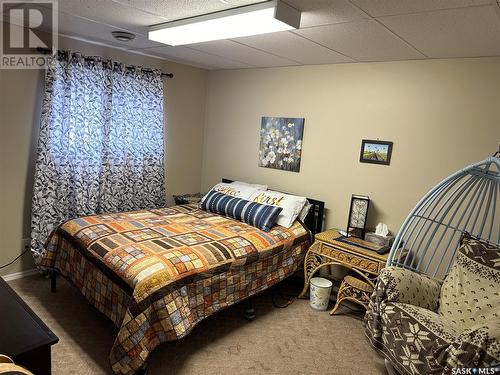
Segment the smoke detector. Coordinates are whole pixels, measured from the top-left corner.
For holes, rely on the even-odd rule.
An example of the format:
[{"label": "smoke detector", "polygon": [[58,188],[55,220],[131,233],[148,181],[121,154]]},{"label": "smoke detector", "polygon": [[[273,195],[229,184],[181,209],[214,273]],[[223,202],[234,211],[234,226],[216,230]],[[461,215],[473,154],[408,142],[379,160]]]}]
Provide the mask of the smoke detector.
[{"label": "smoke detector", "polygon": [[121,31],[114,31],[110,33],[112,34],[112,36],[117,40],[123,42],[128,42],[134,39],[135,38],[135,34],[129,32]]}]

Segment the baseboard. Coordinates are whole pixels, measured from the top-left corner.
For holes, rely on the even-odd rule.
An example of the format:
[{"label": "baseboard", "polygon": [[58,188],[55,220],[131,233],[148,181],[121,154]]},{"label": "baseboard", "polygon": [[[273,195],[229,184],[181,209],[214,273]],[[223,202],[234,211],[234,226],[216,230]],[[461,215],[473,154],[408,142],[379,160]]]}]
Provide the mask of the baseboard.
[{"label": "baseboard", "polygon": [[10,274],[2,276],[1,276],[6,282],[14,280],[33,275],[38,274],[39,274],[39,271],[36,269],[31,269],[27,270]]}]

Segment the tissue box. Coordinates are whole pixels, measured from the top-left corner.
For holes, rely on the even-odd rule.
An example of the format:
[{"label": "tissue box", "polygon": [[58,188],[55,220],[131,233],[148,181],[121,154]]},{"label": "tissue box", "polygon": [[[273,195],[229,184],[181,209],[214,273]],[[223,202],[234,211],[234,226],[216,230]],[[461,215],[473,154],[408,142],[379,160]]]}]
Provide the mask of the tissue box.
[{"label": "tissue box", "polygon": [[367,232],[365,236],[365,240],[389,248],[391,247],[394,240],[394,236],[390,235],[389,235],[385,237],[378,235],[373,232]]}]

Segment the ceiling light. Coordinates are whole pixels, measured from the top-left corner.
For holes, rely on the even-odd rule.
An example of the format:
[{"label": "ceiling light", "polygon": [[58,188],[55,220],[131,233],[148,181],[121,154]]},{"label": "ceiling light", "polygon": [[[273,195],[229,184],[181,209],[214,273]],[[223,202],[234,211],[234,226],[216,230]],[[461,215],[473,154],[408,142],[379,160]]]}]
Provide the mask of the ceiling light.
[{"label": "ceiling light", "polygon": [[112,36],[116,39],[123,42],[127,42],[132,40],[135,38],[135,34],[129,32],[119,31],[114,31],[110,33],[112,34]]},{"label": "ceiling light", "polygon": [[174,46],[224,39],[282,31],[299,28],[301,12],[280,0],[275,0],[213,13],[152,26],[149,31],[149,39],[158,42]]}]

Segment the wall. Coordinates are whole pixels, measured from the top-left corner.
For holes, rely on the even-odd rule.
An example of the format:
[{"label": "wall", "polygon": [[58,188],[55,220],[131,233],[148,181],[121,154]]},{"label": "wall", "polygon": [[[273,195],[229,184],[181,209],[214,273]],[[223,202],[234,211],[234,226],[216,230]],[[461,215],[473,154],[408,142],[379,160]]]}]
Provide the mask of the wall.
[{"label": "wall", "polygon": [[[346,227],[350,194],[367,194],[372,200],[368,225],[373,227],[380,221],[387,223],[391,231],[396,232],[409,211],[431,187],[457,169],[493,154],[500,142],[500,58],[480,58],[473,59],[435,60],[332,65],[209,72],[208,82],[202,187],[206,190],[223,177],[267,184],[271,187],[326,201],[326,227]],[[261,116],[306,117],[300,174],[258,167],[259,130]],[[391,166],[358,163],[361,139],[377,139],[394,141]]]},{"label": "wall", "polygon": [[[35,70],[0,70],[0,210],[0,265],[6,263],[21,253],[22,239],[29,237],[32,182],[41,100],[43,93],[43,71]],[[165,121],[166,153],[165,160],[167,197],[172,204],[171,194],[199,191],[201,180],[201,164],[206,85],[206,71],[146,56],[70,39],[62,38],[59,45],[59,49],[68,49],[88,55],[97,55],[130,64],[159,68],[175,74],[174,79],[165,79]],[[0,271],[0,276],[32,268],[34,264],[29,253],[13,265]]]}]

